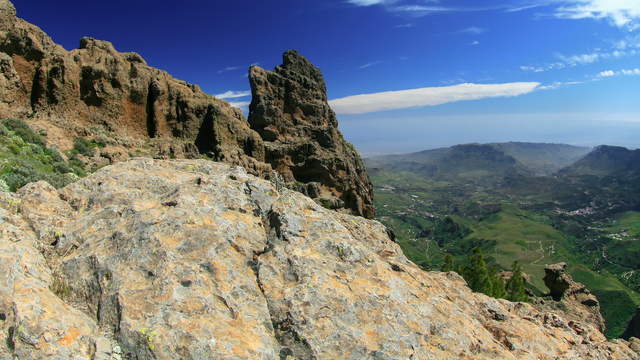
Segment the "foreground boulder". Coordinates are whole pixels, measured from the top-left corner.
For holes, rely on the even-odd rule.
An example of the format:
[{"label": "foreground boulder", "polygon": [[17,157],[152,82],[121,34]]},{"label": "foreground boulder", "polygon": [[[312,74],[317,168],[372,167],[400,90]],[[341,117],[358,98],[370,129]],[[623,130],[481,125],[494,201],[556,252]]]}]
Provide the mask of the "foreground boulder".
[{"label": "foreground boulder", "polygon": [[[0,118],[13,117],[28,121],[29,125],[46,134],[48,145],[65,151],[71,149],[77,138],[93,139],[104,145],[93,156],[80,159],[89,167],[98,167],[135,156],[162,158],[195,158],[206,156],[214,160],[244,167],[252,174],[266,178],[275,177],[274,168],[285,179],[283,185],[299,189],[328,207],[366,217],[373,217],[372,188],[359,155],[339,132],[335,115],[327,103],[325,85],[319,70],[296,52],[286,52],[282,66],[261,81],[254,67],[251,77],[255,98],[249,123],[238,108],[203,92],[199,86],[174,78],[166,72],[149,66],[138,53],[120,52],[109,42],[86,37],[80,40],[79,48],[68,51],[56,43],[38,27],[17,17],[15,7],[7,0],[0,0]],[[277,129],[277,136],[269,129]]]},{"label": "foreground boulder", "polygon": [[425,272],[407,260],[380,223],[327,210],[305,196],[247,174],[242,168],[203,160],[166,160],[137,159],[109,166],[59,191],[43,182],[28,184],[16,194],[0,193],[0,358],[37,359],[109,359],[113,356],[131,359],[553,359],[639,359],[625,340],[610,342],[593,326],[542,312],[525,303],[512,303],[471,292],[462,278],[454,273]]}]

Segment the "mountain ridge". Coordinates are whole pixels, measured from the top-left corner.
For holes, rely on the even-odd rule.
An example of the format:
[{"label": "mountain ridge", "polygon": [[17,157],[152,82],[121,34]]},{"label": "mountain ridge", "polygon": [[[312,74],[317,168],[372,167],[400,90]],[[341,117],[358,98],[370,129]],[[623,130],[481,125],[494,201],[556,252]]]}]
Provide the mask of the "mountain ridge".
[{"label": "mountain ridge", "polygon": [[[443,158],[459,149],[466,149],[470,152],[482,149],[486,152],[491,148],[505,155],[504,161],[515,161],[518,165],[513,167],[516,173],[523,170],[516,167],[524,167],[526,171],[538,176],[551,175],[570,165],[588,153],[591,148],[574,146],[565,144],[547,143],[512,142],[504,143],[472,143],[455,145],[450,147],[440,148],[411,153],[369,157],[365,159],[375,167],[375,162],[380,162],[389,167],[393,161],[404,162],[408,165],[413,162],[418,165],[431,164],[441,162],[445,163],[449,160]],[[489,163],[472,165],[480,168],[486,167]],[[514,160],[507,160],[510,156]]]},{"label": "mountain ridge", "polygon": [[[335,209],[369,217],[374,215],[371,186],[359,155],[338,130],[335,115],[327,104],[325,84],[319,69],[295,51],[285,52],[282,65],[275,72],[261,71],[269,79],[281,69],[285,69],[278,84],[256,81],[257,66],[248,74],[255,94],[248,121],[239,109],[202,91],[199,86],[174,78],[166,72],[149,66],[139,54],[133,52],[121,53],[109,42],[86,37],[80,40],[79,48],[68,51],[56,43],[41,29],[17,17],[15,8],[9,0],[0,2],[0,94],[0,118],[20,118],[45,135],[48,145],[56,147],[63,155],[72,149],[76,140],[98,141],[105,145],[92,156],[77,157],[88,166],[96,168],[132,157],[142,155],[159,158],[195,158],[204,157],[244,167],[253,174],[267,178],[275,176],[274,171],[284,178],[285,185],[296,189]],[[277,150],[268,144],[271,140],[258,124],[263,121],[265,113],[258,111],[259,93],[266,98],[284,96],[295,111],[281,112],[270,120],[284,123],[294,121],[297,125]],[[296,149],[280,152],[289,140],[298,143],[307,143],[309,152],[302,159],[291,156]],[[307,94],[300,90],[309,85]],[[271,110],[283,105],[278,102]],[[316,113],[312,109],[324,109]]]}]

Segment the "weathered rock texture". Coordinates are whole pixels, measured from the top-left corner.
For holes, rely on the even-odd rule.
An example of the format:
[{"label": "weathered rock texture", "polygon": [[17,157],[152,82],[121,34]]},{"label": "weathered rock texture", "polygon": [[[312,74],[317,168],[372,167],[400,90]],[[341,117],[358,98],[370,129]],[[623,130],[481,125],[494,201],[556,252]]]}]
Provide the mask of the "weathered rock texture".
[{"label": "weathered rock texture", "polygon": [[273,71],[268,71],[256,66],[251,67],[249,76],[252,92],[249,120],[251,127],[259,133],[264,140],[266,161],[282,174],[286,181],[296,181],[306,183],[305,189],[307,194],[330,202],[330,206],[338,208],[347,207],[366,217],[373,217],[373,189],[366,172],[364,164],[353,146],[345,140],[339,131],[335,114],[328,104],[326,86],[320,70],[295,51],[287,51],[283,57],[283,63]]},{"label": "weathered rock texture", "polygon": [[[336,208],[345,208],[358,215],[372,217],[371,187],[358,154],[342,137],[337,128],[335,116],[326,103],[326,91],[319,70],[302,57],[286,55],[284,59],[295,60],[295,66],[285,63],[287,82],[275,84],[269,90],[290,101],[269,103],[265,113],[258,113],[253,125],[267,120],[279,130],[290,128],[291,132],[276,145],[265,131],[253,131],[239,109],[202,92],[198,86],[174,78],[165,72],[149,66],[141,56],[133,52],[119,53],[111,43],[86,37],[81,39],[79,49],[68,51],[58,45],[38,27],[16,17],[15,7],[7,0],[0,0],[0,118],[15,117],[25,120],[32,126],[46,131],[48,143],[64,150],[71,148],[75,137],[99,138],[108,145],[95,154],[95,159],[82,159],[94,166],[100,166],[140,155],[161,158],[194,158],[205,154],[215,160],[245,167],[250,173],[264,177],[272,176],[272,164],[292,186],[299,187],[309,195]],[[268,136],[266,148],[262,136]]]},{"label": "weathered rock texture", "polygon": [[[574,281],[570,275],[566,272],[567,263],[559,263],[546,266],[544,280],[545,284],[550,290],[549,294],[553,300],[562,304],[562,312],[570,319],[582,322],[587,322],[592,324],[603,333],[605,329],[605,323],[600,311],[600,305],[597,297],[590,292],[584,284]],[[545,305],[553,305],[551,302]]]},{"label": "weathered rock texture", "polygon": [[29,184],[16,194],[0,193],[0,358],[37,359],[108,359],[114,354],[131,359],[596,359],[640,359],[630,346],[636,340],[608,342],[594,326],[540,311],[526,303],[512,303],[471,292],[461,277],[454,273],[425,272],[406,259],[380,223],[328,210],[302,195],[247,174],[243,168],[202,160],[165,160],[137,159],[109,166],[59,191],[42,182]]}]

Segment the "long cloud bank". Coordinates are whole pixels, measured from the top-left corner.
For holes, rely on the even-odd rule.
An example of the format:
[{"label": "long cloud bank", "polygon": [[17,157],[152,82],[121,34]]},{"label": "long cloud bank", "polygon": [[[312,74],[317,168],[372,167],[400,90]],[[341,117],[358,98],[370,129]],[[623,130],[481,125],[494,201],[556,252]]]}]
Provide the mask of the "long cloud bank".
[{"label": "long cloud bank", "polygon": [[478,84],[468,83],[443,87],[431,87],[357,95],[331,100],[330,105],[337,114],[360,114],[381,111],[402,109],[415,107],[434,106],[452,102],[500,97],[512,97],[526,94],[535,91],[541,84],[537,82],[513,82],[515,83],[492,84]]}]

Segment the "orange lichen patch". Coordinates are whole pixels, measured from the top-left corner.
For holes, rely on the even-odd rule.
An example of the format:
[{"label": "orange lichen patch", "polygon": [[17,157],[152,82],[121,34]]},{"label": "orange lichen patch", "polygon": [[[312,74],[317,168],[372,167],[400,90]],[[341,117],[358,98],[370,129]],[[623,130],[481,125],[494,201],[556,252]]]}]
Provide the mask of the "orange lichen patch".
[{"label": "orange lichen patch", "polygon": [[160,205],[159,202],[155,201],[134,201],[132,205],[133,205],[134,210],[138,211],[147,210],[156,207]]},{"label": "orange lichen patch", "polygon": [[241,319],[236,319],[238,320],[224,321],[228,324],[226,337],[231,338],[236,345],[232,347],[232,352],[241,358],[251,358],[251,354],[255,354],[255,349],[261,348],[264,344],[260,335],[249,329],[258,329],[256,321],[245,321]]},{"label": "orange lichen patch", "polygon": [[201,203],[205,203],[211,200],[209,195],[205,193],[202,193],[198,195],[197,198]]},{"label": "orange lichen patch", "polygon": [[232,287],[229,282],[228,275],[229,269],[224,265],[218,262],[212,262],[211,265],[213,267],[214,271],[216,283],[220,290],[224,292],[231,291]]},{"label": "orange lichen patch", "polygon": [[207,305],[203,299],[195,298],[189,298],[182,302],[176,304],[176,308],[182,312],[188,314],[197,314],[204,313],[207,307]]},{"label": "orange lichen patch", "polygon": [[168,235],[161,235],[157,237],[159,238],[157,239],[161,242],[160,243],[171,249],[174,249],[181,245],[183,240],[181,237]]},{"label": "orange lichen patch", "polygon": [[368,349],[374,351],[379,349],[379,344],[381,343],[380,338],[378,332],[373,330],[370,330],[365,332],[363,337],[362,339],[364,344],[367,348]]},{"label": "orange lichen patch", "polygon": [[232,211],[227,211],[222,214],[221,217],[229,221],[236,223],[240,222],[243,223],[251,223],[254,221],[254,217],[248,214],[244,214],[236,211],[230,210]]},{"label": "orange lichen patch", "polygon": [[207,216],[203,216],[201,220],[202,220],[202,224],[205,226],[211,226],[215,223],[213,219],[211,217]]},{"label": "orange lichen patch", "polygon": [[79,330],[73,328],[68,330],[64,336],[58,341],[60,345],[66,347],[72,344],[81,334]]},{"label": "orange lichen patch", "polygon": [[329,278],[325,284],[325,288],[333,289],[343,294],[344,294],[348,291],[351,292],[351,291],[347,285],[340,281],[334,278]]},{"label": "orange lichen patch", "polygon": [[355,278],[349,283],[354,292],[364,293],[367,294],[372,292],[379,296],[384,296],[388,295],[389,289],[385,286],[383,289],[378,282],[374,282],[364,278]]}]

